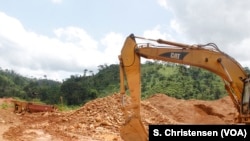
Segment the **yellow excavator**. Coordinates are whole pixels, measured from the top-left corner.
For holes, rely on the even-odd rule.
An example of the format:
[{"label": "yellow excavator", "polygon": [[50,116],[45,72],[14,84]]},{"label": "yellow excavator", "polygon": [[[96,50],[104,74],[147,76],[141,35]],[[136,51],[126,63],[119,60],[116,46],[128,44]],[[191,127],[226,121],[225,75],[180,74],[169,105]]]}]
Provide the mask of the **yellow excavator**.
[{"label": "yellow excavator", "polygon": [[[141,57],[148,59],[151,59],[164,61],[199,67],[207,70],[218,75],[225,82],[225,87],[235,106],[238,112],[235,122],[242,124],[250,124],[250,80],[249,76],[241,65],[236,60],[220,50],[214,43],[210,43],[203,45],[191,45],[159,39],[155,40],[136,36],[132,34],[125,39],[123,47],[119,56],[120,66],[120,92],[124,97],[126,93],[126,88],[128,88],[129,92],[128,96],[131,98],[131,102],[125,104],[124,99],[122,109],[126,120],[120,130],[120,135],[124,141],[148,141],[148,134],[142,122],[140,113],[141,97]],[[143,41],[138,44],[137,40]]]}]

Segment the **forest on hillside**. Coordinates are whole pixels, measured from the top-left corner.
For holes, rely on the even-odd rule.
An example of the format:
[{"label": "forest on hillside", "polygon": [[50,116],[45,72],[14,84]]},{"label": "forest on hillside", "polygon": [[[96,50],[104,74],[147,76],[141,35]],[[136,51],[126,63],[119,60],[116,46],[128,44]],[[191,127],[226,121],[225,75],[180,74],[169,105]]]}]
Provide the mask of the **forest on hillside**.
[{"label": "forest on hillside", "polygon": [[[83,75],[73,75],[62,82],[53,81],[46,78],[39,79],[33,78],[29,78],[22,76],[11,70],[6,70],[0,69],[0,97],[13,97],[29,101],[36,99],[48,104],[58,104],[62,103],[68,105],[82,105],[87,102],[96,98],[105,96],[119,92],[120,87],[119,68],[118,64],[107,65],[106,64],[98,66],[99,71],[95,74],[85,75],[92,70],[84,69]],[[212,100],[220,98],[227,94],[224,88],[224,84],[219,76],[200,68],[170,63],[155,61],[154,62],[148,61],[141,65],[141,92],[142,98],[146,98],[156,93],[163,93],[170,96],[181,99],[191,99]],[[248,68],[244,68],[248,72],[250,72]]]}]

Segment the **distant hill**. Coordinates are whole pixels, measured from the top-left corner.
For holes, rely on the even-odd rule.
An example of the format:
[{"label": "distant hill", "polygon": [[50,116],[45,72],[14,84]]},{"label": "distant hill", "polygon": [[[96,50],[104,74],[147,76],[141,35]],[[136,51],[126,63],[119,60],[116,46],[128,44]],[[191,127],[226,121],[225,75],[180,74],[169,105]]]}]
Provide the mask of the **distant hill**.
[{"label": "distant hill", "polygon": [[[120,87],[119,85],[120,81],[119,74],[119,64],[105,65],[98,66],[99,70],[95,75],[91,70],[85,69],[83,75],[71,75],[71,77],[62,82],[45,79],[31,79],[20,75],[11,70],[0,70],[0,97],[16,97],[27,100],[32,100],[37,99],[49,104],[81,105],[95,98],[102,97],[119,92]],[[148,61],[141,65],[141,94],[142,98],[146,98],[156,93],[162,93],[175,98],[182,99],[189,99],[212,100],[221,98],[227,94],[224,88],[224,85],[220,77],[210,72],[200,68],[157,61],[154,62]]]}]

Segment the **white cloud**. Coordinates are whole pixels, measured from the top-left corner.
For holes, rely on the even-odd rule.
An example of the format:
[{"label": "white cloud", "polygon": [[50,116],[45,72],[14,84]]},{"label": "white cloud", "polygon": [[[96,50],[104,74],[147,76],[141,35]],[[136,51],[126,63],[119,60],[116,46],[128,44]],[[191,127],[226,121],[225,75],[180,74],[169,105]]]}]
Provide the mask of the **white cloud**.
[{"label": "white cloud", "polygon": [[221,50],[227,53],[233,57],[241,63],[250,67],[250,59],[248,53],[250,49],[245,42],[250,40],[250,30],[247,25],[250,25],[250,8],[249,10],[250,1],[246,0],[237,1],[227,0],[219,0],[221,1],[213,0],[206,1],[196,0],[191,0],[187,1],[179,0],[159,0],[158,3],[163,7],[174,15],[174,19],[171,20],[171,27],[182,37],[187,38],[190,42],[195,43],[204,43],[213,42],[217,44]]},{"label": "white cloud", "polygon": [[156,1],[160,4],[159,5],[167,9],[169,9],[167,2],[167,0],[158,0]]},{"label": "white cloud", "polygon": [[182,28],[179,23],[174,19],[170,21],[170,27],[178,34],[184,34],[182,33],[186,30],[184,28],[183,30],[183,26]]},{"label": "white cloud", "polygon": [[21,23],[16,19],[8,16],[4,13],[0,12],[0,18],[2,19],[1,21],[0,32],[1,30],[0,34],[1,36],[4,35],[6,39],[12,39],[17,41],[18,42],[22,42],[23,38],[23,36],[21,35],[25,34],[25,31]]},{"label": "white cloud", "polygon": [[54,79],[59,80],[68,78],[72,75],[83,74],[83,70],[86,69],[96,71],[98,65],[114,63],[118,63],[118,56],[123,42],[121,34],[112,33],[108,34],[102,39],[100,44],[94,39],[83,29],[75,27],[67,27],[54,30],[55,36],[52,38],[42,35],[26,30],[18,20],[8,16],[3,13],[0,13],[0,19],[1,23],[0,30],[0,61],[1,67],[13,70],[23,75],[39,78],[45,75],[50,79]]},{"label": "white cloud", "polygon": [[75,43],[83,47],[87,50],[90,49],[97,49],[97,43],[91,36],[87,34],[87,32],[80,28],[74,27],[68,27],[66,28],[60,28],[55,30],[54,32],[57,36],[59,38],[63,41],[73,43]]},{"label": "white cloud", "polygon": [[156,39],[170,39],[170,40],[174,38],[169,34],[168,34],[165,32],[161,32],[161,26],[157,25],[159,26],[154,27],[153,29],[144,31],[143,36],[147,38]]},{"label": "white cloud", "polygon": [[124,41],[125,38],[120,34],[112,32],[108,34],[101,40],[102,45],[106,46],[105,47],[104,53],[105,55],[103,59],[104,60],[106,60],[104,61],[109,63],[107,64],[118,64],[119,62],[118,55],[120,55],[120,52],[123,45]]},{"label": "white cloud", "polygon": [[240,61],[243,66],[248,66],[250,69],[250,65],[249,60],[250,59],[249,54],[250,50],[249,48],[250,42],[250,38],[245,38],[247,39],[244,39],[239,42],[230,44],[230,45],[227,47],[231,49],[227,50],[228,54],[233,54],[236,58],[237,56],[237,60]]},{"label": "white cloud", "polygon": [[52,2],[53,3],[58,4],[62,3],[63,0],[51,0]]}]

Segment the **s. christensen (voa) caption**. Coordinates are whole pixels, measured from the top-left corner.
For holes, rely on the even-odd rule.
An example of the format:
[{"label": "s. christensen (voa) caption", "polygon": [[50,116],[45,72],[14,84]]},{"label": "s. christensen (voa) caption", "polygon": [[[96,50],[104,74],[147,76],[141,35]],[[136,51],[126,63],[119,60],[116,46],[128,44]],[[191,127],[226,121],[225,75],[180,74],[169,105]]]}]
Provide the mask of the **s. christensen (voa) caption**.
[{"label": "s. christensen (voa) caption", "polygon": [[250,135],[248,135],[250,132],[250,125],[149,125],[149,141],[161,140],[168,139],[189,138],[196,139],[207,138],[219,140],[231,139],[233,138],[238,140],[236,141],[243,140],[250,140]]}]

